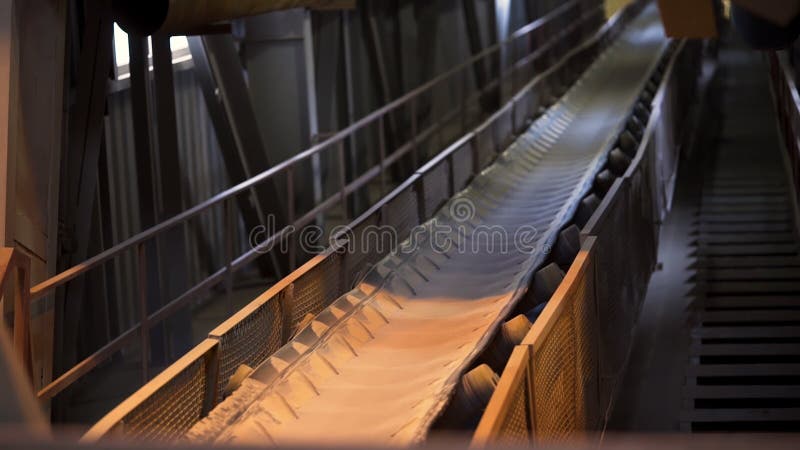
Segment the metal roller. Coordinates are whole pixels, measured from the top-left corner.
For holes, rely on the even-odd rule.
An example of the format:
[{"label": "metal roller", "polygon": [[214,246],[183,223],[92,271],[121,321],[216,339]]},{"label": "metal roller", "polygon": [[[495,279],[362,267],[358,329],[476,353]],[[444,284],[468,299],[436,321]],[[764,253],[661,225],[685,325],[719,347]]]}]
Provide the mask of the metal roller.
[{"label": "metal roller", "polygon": [[575,221],[578,226],[582,227],[586,225],[594,212],[600,206],[601,199],[593,193],[588,196],[583,198],[575,214]]},{"label": "metal roller", "polygon": [[147,2],[130,0],[114,0],[112,4],[115,20],[126,32],[139,35],[147,35],[156,33],[177,34],[186,34],[206,25],[233,19],[261,14],[266,12],[296,8],[306,8],[322,10],[351,9],[355,8],[355,0],[238,0],[234,1],[214,0],[152,0]]},{"label": "metal roller", "polygon": [[485,351],[482,359],[495,371],[498,373],[502,372],[515,346],[521,344],[526,335],[531,328],[532,324],[525,315],[518,315],[513,318],[502,325],[499,331]]},{"label": "metal roller", "polygon": [[560,232],[553,251],[553,260],[561,269],[566,271],[572,263],[580,250],[580,229],[575,225],[571,225]]},{"label": "metal roller", "polygon": [[458,430],[470,430],[476,427],[499,381],[499,376],[486,364],[482,364],[463,375],[451,402],[437,423],[438,427],[445,429]]},{"label": "metal roller", "polygon": [[627,154],[618,148],[615,148],[610,152],[608,160],[608,166],[612,172],[619,176],[623,175],[632,161],[632,158]]},{"label": "metal roller", "polygon": [[638,148],[638,141],[632,133],[628,131],[624,131],[620,136],[619,141],[619,147],[624,153],[630,157],[634,157]]},{"label": "metal roller", "polygon": [[617,178],[610,170],[605,169],[597,175],[595,179],[594,187],[596,191],[600,196],[604,196],[612,186],[614,182]]}]

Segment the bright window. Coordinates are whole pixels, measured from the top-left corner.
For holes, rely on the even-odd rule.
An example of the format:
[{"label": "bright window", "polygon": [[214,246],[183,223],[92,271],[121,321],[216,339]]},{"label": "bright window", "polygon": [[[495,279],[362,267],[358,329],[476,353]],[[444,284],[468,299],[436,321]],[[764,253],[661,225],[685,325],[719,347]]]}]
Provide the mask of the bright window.
[{"label": "bright window", "polygon": [[[129,68],[130,57],[128,43],[128,35],[115,22],[114,27],[114,53],[117,75],[117,79],[124,79],[130,77]],[[170,39],[170,45],[172,56],[173,64],[191,60],[191,55],[188,46],[188,41],[186,36],[172,36]],[[152,62],[152,50],[149,37],[148,40],[148,61]],[[152,70],[152,64],[149,69]]]}]

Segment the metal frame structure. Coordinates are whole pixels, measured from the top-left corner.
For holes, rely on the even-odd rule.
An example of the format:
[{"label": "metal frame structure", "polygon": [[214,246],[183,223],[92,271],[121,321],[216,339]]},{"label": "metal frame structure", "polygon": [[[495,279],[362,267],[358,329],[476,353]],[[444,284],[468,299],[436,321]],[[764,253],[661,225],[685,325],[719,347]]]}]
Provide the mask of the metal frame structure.
[{"label": "metal frame structure", "polygon": [[792,67],[787,59],[773,52],[770,57],[771,92],[779,120],[779,129],[783,142],[787,169],[790,173],[789,178],[795,183],[792,192],[795,224],[800,226],[800,95],[798,91],[796,80],[796,68]]},{"label": "metal frame structure", "polygon": [[[400,240],[405,238],[413,226],[431,217],[445,200],[464,188],[471,178],[492,162],[515,134],[523,131],[560,85],[576,78],[601,49],[608,45],[631,11],[609,20],[594,36],[572,50],[550,69],[532,79],[501,108],[479,126],[445,149],[404,182],[334,237],[332,246],[283,279],[211,332],[197,350],[178,361],[98,422],[83,438],[89,442],[116,433],[146,439],[177,439],[208,412],[209,395],[213,395],[211,406],[221,401],[224,384],[242,363],[254,368],[278,350],[282,361],[290,361],[294,350],[289,346],[281,348],[297,330],[297,326],[308,313],[317,314],[336,301],[337,309],[346,308],[347,298],[341,296],[360,279],[358,269],[380,259],[391,251],[364,253],[353,247],[368,227],[388,225],[398,230]],[[180,405],[165,407],[169,398],[181,398]],[[343,144],[339,140],[336,148],[343,152]]]},{"label": "metal frame structure", "polygon": [[603,429],[613,406],[631,347],[632,334],[651,274],[656,267],[659,224],[669,209],[683,130],[682,109],[677,107],[677,91],[698,80],[697,65],[688,63],[700,55],[701,44],[682,42],[676,43],[660,87],[653,100],[653,110],[634,159],[622,177],[616,180],[581,233],[582,248],[559,287],[521,344],[515,348],[473,437],[472,447],[479,448],[497,444],[529,445],[555,442]]},{"label": "metal frame structure", "polygon": [[[486,85],[485,90],[496,89],[509,79],[515,92],[520,80],[530,79],[541,64],[555,60],[564,49],[564,39],[574,45],[595,30],[604,17],[601,5],[583,0],[573,0],[563,4],[548,14],[516,31],[506,40],[485,49],[468,60],[382,107],[318,144],[275,166],[98,254],[33,287],[30,291],[31,300],[43,299],[68,283],[126,253],[134,253],[139,269],[138,290],[140,321],[89,356],[64,372],[54,381],[39,391],[37,395],[42,400],[50,399],[123,348],[139,340],[143,347],[142,382],[149,380],[148,357],[150,331],[175,314],[199,295],[222,283],[230,287],[233,274],[261,256],[264,249],[284,240],[297,239],[293,231],[311,223],[319,214],[347,203],[349,196],[377,179],[383,179],[385,172],[405,156],[418,154],[418,143],[435,134],[444,124],[461,117],[465,108],[479,100],[485,91],[463,96],[463,103],[425,129],[418,130],[416,116],[412,113],[411,124],[412,134],[410,140],[388,153],[384,131],[385,117],[402,108],[414,110],[420,96],[428,94],[448,82],[467,79],[468,71],[478,64],[533,33],[546,33],[551,36],[545,44],[523,56],[512,58],[510,70],[502,70],[497,80]],[[197,216],[216,207],[221,207],[228,211],[234,210],[237,197],[266,182],[280,176],[286,181],[287,226],[270,235],[266,241],[244,254],[229,260],[227,265],[154,311],[147,308],[149,291],[147,250],[151,242],[165,237]],[[347,143],[357,132],[371,126],[379,126],[381,158],[378,164],[349,181],[341,176],[339,192],[324,199],[308,211],[296,211],[293,202],[293,173],[299,165],[325,154],[336,155],[341,175],[346,173],[344,153]],[[518,103],[523,103],[520,97],[514,97],[513,101],[492,116],[490,123],[502,115],[512,121],[518,130]],[[459,146],[470,145],[473,139],[484,139],[487,130],[494,134],[494,126],[468,134],[458,142]],[[299,273],[310,270],[321,256],[317,256],[300,269]],[[233,221],[226,221],[226,240],[234,233]],[[442,152],[432,163],[452,156],[452,152]],[[482,166],[474,157],[472,163],[474,170]],[[415,182],[416,176],[402,185],[407,187]],[[529,117],[536,111],[527,111],[522,117]],[[500,142],[495,142],[495,150],[502,147]]]}]

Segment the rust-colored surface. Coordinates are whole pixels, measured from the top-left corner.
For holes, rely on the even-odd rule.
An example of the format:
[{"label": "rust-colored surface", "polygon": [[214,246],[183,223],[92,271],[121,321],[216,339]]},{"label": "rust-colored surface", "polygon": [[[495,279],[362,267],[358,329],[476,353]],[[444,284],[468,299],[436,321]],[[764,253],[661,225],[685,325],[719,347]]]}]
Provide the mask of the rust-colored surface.
[{"label": "rust-colored surface", "polygon": [[717,23],[712,0],[657,0],[663,24],[668,36],[679,38],[712,38],[718,35]]}]

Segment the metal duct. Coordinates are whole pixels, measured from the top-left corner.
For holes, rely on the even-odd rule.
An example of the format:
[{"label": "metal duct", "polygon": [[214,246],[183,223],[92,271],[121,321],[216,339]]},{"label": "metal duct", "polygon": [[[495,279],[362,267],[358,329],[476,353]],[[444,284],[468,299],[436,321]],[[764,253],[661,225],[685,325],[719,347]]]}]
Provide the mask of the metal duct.
[{"label": "metal duct", "polygon": [[156,33],[187,34],[203,26],[226,20],[256,15],[271,11],[299,8],[307,8],[319,10],[355,9],[355,0],[238,0],[234,1],[216,0],[153,0],[146,2],[138,0],[113,0],[113,9],[115,20],[126,32],[139,35],[147,35]]}]

